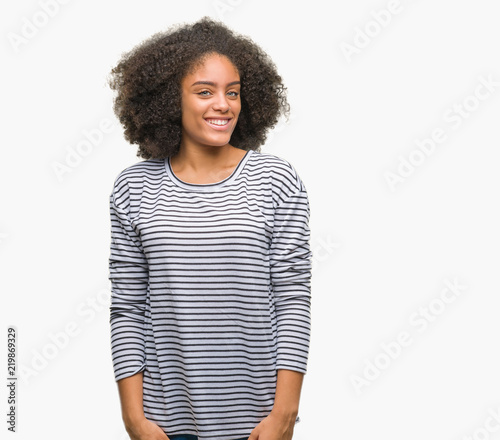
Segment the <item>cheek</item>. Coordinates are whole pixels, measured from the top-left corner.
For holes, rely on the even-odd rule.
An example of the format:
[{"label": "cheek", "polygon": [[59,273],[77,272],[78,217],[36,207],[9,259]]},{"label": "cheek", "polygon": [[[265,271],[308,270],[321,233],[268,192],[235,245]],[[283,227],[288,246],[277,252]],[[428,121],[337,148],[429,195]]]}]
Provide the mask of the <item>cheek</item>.
[{"label": "cheek", "polygon": [[188,102],[183,106],[182,113],[182,119],[183,123],[193,123],[202,119],[204,111],[200,105],[196,105]]},{"label": "cheek", "polygon": [[191,104],[191,113],[193,118],[202,118],[206,113],[209,108],[206,102],[200,100]]}]

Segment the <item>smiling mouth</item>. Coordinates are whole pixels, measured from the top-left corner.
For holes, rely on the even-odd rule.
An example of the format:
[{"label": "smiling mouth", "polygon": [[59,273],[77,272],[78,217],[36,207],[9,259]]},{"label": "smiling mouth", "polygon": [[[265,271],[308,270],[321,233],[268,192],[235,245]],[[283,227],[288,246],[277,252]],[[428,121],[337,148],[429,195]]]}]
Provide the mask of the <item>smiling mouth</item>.
[{"label": "smiling mouth", "polygon": [[227,125],[230,121],[230,119],[216,119],[208,118],[206,119],[205,119],[209,124],[217,126],[223,126]]}]

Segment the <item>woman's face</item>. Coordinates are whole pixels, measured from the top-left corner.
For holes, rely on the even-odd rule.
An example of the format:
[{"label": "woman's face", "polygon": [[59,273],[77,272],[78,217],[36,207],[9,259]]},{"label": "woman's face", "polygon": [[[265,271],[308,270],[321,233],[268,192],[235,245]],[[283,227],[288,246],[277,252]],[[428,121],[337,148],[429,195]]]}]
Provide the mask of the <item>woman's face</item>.
[{"label": "woman's face", "polygon": [[216,54],[208,56],[200,66],[193,72],[184,77],[181,84],[182,92],[182,143],[188,143],[200,146],[223,146],[228,144],[232,133],[235,128],[241,108],[240,91],[240,79],[237,69],[225,56]]}]

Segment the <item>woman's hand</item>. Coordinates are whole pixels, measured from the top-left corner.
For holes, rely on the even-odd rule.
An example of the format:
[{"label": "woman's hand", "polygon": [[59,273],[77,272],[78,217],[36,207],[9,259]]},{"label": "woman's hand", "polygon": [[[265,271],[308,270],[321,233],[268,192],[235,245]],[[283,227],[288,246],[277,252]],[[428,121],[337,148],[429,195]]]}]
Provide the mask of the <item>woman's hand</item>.
[{"label": "woman's hand", "polygon": [[300,393],[304,374],[296,371],[281,369],[277,369],[277,381],[275,397],[273,408],[269,415],[260,422],[253,430],[248,440],[291,440],[298,412]]},{"label": "woman's hand", "polygon": [[165,432],[155,423],[151,421],[144,417],[143,417],[131,423],[126,424],[126,429],[129,435],[131,440],[169,440],[169,439]]},{"label": "woman's hand", "polygon": [[291,440],[292,438],[296,418],[296,414],[280,413],[273,410],[270,414],[259,423],[252,431],[248,440]]}]

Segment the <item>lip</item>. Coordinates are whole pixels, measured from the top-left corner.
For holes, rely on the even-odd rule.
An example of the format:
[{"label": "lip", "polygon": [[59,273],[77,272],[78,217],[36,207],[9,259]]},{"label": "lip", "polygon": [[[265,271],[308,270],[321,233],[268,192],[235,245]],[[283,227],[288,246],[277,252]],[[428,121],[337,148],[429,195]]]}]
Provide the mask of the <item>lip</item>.
[{"label": "lip", "polygon": [[[203,119],[205,120],[205,121],[208,126],[215,130],[220,131],[226,131],[232,126],[231,121],[234,119],[230,117],[208,117]],[[226,125],[220,126],[212,124],[207,120],[210,119],[227,120],[229,121]]]}]

